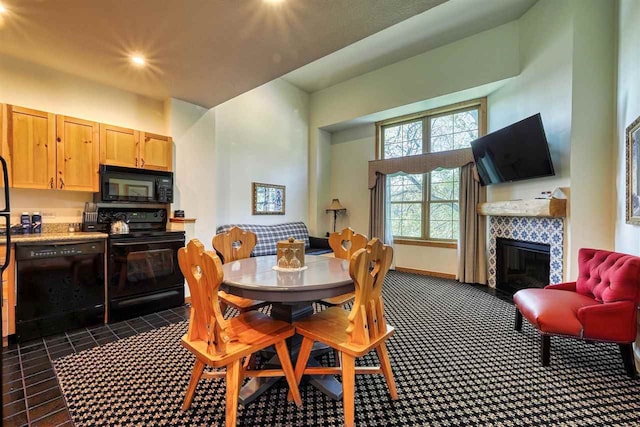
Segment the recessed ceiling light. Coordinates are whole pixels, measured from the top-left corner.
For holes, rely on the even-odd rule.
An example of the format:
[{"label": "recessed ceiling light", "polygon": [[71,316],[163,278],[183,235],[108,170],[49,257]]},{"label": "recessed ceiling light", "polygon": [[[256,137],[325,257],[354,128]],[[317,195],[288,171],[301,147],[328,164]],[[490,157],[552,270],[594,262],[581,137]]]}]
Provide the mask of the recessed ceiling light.
[{"label": "recessed ceiling light", "polygon": [[277,4],[282,3],[286,0],[263,0],[264,2],[272,4]]},{"label": "recessed ceiling light", "polygon": [[0,14],[3,14],[7,12],[7,10],[5,6],[1,4],[0,5]]},{"label": "recessed ceiling light", "polygon": [[137,66],[144,66],[146,63],[145,58],[139,55],[133,55],[131,58],[132,63],[136,65]]}]

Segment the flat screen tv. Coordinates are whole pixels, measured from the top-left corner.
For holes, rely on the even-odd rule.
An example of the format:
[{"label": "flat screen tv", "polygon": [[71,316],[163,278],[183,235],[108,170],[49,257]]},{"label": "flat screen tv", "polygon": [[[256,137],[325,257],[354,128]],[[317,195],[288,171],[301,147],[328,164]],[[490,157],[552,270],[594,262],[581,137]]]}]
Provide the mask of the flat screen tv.
[{"label": "flat screen tv", "polygon": [[482,186],[554,175],[554,170],[540,114],[539,113],[511,125],[479,138],[471,143],[473,154]]}]

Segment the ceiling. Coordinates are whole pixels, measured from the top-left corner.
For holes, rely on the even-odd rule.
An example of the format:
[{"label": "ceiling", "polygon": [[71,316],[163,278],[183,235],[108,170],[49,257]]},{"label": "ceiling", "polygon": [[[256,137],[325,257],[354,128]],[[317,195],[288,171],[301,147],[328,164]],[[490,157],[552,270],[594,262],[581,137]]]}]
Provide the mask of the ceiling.
[{"label": "ceiling", "polygon": [[538,0],[471,0],[450,0],[441,5],[396,24],[289,73],[282,78],[308,92],[320,90],[357,76],[483,31],[507,23],[520,17]]},{"label": "ceiling", "polygon": [[[446,0],[287,0],[276,5],[261,0],[92,0],[1,0],[8,11],[0,20],[0,53],[16,57],[136,93],[159,99],[173,97],[207,107],[212,107],[364,38],[443,3]],[[145,68],[134,68],[129,59],[136,52],[146,57],[148,64]],[[386,62],[392,57],[386,52]]]}]

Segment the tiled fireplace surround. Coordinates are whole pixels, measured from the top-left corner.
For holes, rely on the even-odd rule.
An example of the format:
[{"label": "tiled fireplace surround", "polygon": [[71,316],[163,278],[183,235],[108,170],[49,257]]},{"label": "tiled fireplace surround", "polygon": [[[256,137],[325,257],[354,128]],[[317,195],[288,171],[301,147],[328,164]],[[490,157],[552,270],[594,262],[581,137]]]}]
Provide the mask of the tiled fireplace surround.
[{"label": "tiled fireplace surround", "polygon": [[490,287],[495,288],[496,284],[497,263],[496,238],[503,238],[550,245],[550,273],[549,284],[561,283],[563,279],[564,231],[564,218],[524,217],[489,216],[489,241],[488,278]]}]

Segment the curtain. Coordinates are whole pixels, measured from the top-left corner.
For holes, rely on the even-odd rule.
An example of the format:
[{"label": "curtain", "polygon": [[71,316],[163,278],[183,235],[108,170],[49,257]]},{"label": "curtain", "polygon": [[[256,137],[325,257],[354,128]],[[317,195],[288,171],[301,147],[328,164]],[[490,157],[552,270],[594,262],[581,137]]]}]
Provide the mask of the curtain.
[{"label": "curtain", "polygon": [[469,163],[473,163],[474,160],[471,148],[463,149],[421,154],[421,155],[408,156],[381,160],[369,161],[369,167],[368,186],[371,190],[377,185],[378,179],[378,175],[389,175],[401,172],[409,174],[418,174],[427,173],[439,168],[450,169],[460,167]]},{"label": "curtain", "polygon": [[385,227],[387,218],[386,211],[387,209],[385,205],[387,181],[386,174],[376,173],[376,181],[374,186],[370,190],[370,209],[369,232],[369,239],[376,237],[385,243],[387,243],[385,229],[388,227]]},{"label": "curtain", "polygon": [[460,193],[459,198],[460,226],[458,248],[458,281],[465,283],[477,283],[486,285],[487,281],[486,264],[486,230],[485,217],[478,215],[477,210],[478,204],[486,201],[486,189],[480,185],[475,166],[471,163],[462,167],[460,171]]}]

